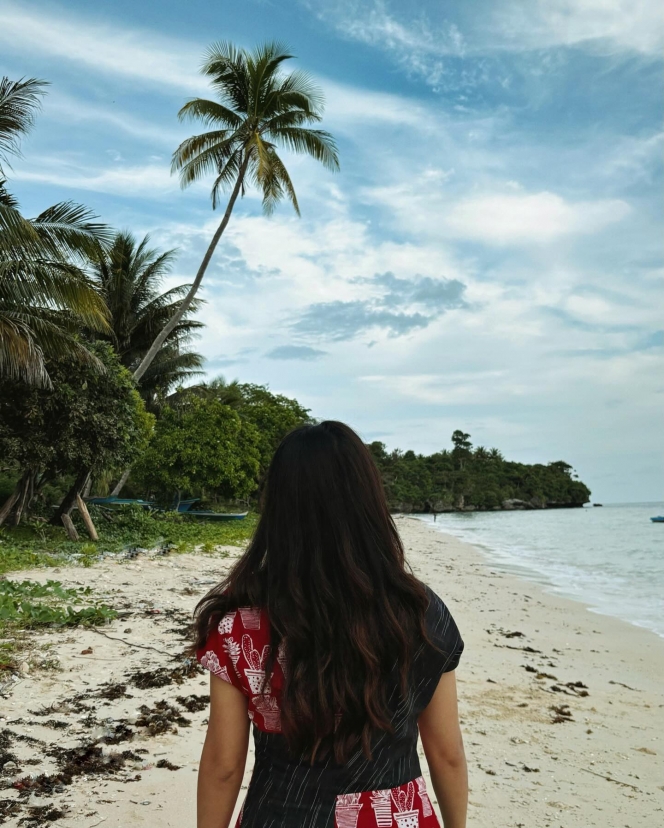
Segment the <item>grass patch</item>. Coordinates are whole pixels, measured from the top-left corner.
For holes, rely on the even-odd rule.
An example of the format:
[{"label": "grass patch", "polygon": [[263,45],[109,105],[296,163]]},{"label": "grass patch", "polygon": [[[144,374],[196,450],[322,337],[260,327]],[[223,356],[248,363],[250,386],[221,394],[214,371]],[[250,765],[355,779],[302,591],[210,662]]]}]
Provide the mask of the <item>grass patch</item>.
[{"label": "grass patch", "polygon": [[0,580],[0,631],[6,626],[17,626],[21,628],[33,628],[43,626],[94,626],[103,624],[115,618],[116,614],[112,608],[102,603],[92,602],[92,591],[89,587],[75,588],[64,588],[59,581],[48,580],[44,585],[33,581],[22,581]]},{"label": "grass patch", "polygon": [[107,510],[92,506],[90,512],[99,533],[99,543],[93,544],[88,540],[76,509],[72,516],[82,538],[81,542],[70,542],[62,530],[35,519],[18,527],[0,527],[0,574],[25,569],[55,566],[76,563],[89,567],[105,552],[119,552],[133,546],[152,548],[159,544],[168,544],[174,552],[188,552],[201,545],[203,552],[212,552],[218,545],[242,545],[251,537],[257,522],[257,514],[250,513],[244,520],[206,523],[174,513],[148,513],[138,507],[130,506]]}]

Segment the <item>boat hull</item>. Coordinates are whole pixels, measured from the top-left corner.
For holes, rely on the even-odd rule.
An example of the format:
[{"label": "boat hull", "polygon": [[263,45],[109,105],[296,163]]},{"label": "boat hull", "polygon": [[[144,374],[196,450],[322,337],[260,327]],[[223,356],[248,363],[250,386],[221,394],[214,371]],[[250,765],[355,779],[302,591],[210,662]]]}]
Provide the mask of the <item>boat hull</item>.
[{"label": "boat hull", "polygon": [[231,513],[220,513],[209,511],[188,511],[183,513],[185,516],[192,517],[198,520],[219,521],[242,520],[247,516],[248,512],[235,514]]}]

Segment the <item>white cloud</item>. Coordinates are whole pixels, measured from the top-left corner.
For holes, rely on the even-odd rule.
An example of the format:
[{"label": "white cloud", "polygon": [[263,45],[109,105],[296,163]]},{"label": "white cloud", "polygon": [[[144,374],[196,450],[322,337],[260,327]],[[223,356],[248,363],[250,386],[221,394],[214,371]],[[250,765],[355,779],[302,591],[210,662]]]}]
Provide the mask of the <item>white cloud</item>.
[{"label": "white cloud", "polygon": [[[626,218],[631,212],[630,204],[620,199],[604,199],[571,201],[552,191],[527,192],[513,181],[507,182],[497,180],[490,169],[491,159],[478,152],[472,163],[462,148],[460,159],[452,150],[449,154],[455,168],[447,171],[428,166],[419,172],[392,170],[383,177],[391,183],[363,187],[360,193],[361,200],[383,210],[388,221],[399,231],[404,231],[420,239],[441,237],[478,241],[493,245],[535,245],[548,243],[565,236],[594,234]],[[466,174],[472,171],[475,181],[458,180],[454,170],[465,166],[467,160]],[[479,190],[479,194],[465,195],[474,189]]]},{"label": "white cloud", "polygon": [[[579,45],[598,46],[602,41],[616,50],[622,49],[651,54],[661,53],[664,43],[664,17],[660,4],[654,0],[514,0],[496,7],[491,19],[493,37],[502,37],[504,45],[517,49],[530,48],[542,48],[561,45]],[[488,31],[484,36],[490,38]]]},{"label": "white cloud", "polygon": [[348,38],[374,46],[394,55],[395,59],[411,74],[422,76],[434,87],[440,82],[446,70],[442,58],[450,54],[461,55],[464,50],[464,40],[456,24],[447,24],[442,28],[434,29],[424,18],[413,23],[412,15],[407,23],[403,23],[390,13],[384,0],[374,0],[359,8],[357,4],[344,1],[331,3],[326,0],[303,0],[304,4],[311,8],[324,20],[331,21],[340,32]]},{"label": "white cloud", "polygon": [[3,2],[2,7],[2,22],[0,26],[0,42],[5,50],[25,54],[34,53],[51,56],[83,65],[92,72],[107,73],[158,85],[172,87],[193,93],[202,91],[206,85],[197,71],[201,58],[201,45],[179,39],[158,36],[148,30],[123,28],[111,23],[92,23],[80,18],[69,17],[61,11],[49,11],[44,8],[32,11],[11,2]]},{"label": "white cloud", "polygon": [[[389,54],[408,73],[422,78],[433,88],[446,83],[449,74],[447,59],[451,56],[480,56],[503,50],[519,52],[561,46],[574,46],[607,52],[631,51],[659,56],[664,45],[664,17],[659,4],[653,0],[508,0],[498,3],[493,0],[480,0],[448,10],[441,23],[414,9],[412,4],[404,4],[395,12],[385,0],[301,0],[305,5],[347,38],[373,46]],[[465,78],[454,82],[469,86],[486,78],[480,65],[472,73],[467,67]],[[450,12],[456,17],[455,22],[449,22]]]},{"label": "white cloud", "polygon": [[625,201],[614,199],[571,203],[555,193],[543,192],[534,194],[491,194],[465,199],[455,204],[444,220],[444,225],[453,237],[475,240],[493,244],[547,243],[565,235],[594,233],[613,223],[621,220],[629,214],[631,208]]},{"label": "white cloud", "polygon": [[349,128],[354,129],[358,123],[384,123],[396,126],[414,126],[423,131],[434,127],[433,122],[438,121],[431,108],[420,104],[407,97],[385,92],[379,92],[339,83],[324,77],[319,77],[318,82],[324,90],[326,102],[325,112],[326,122],[329,129]]},{"label": "white cloud", "polygon": [[163,125],[136,117],[127,111],[119,110],[112,103],[105,106],[91,104],[85,100],[67,95],[58,90],[49,91],[49,93],[44,103],[44,118],[63,122],[69,125],[81,123],[92,123],[101,127],[105,136],[109,136],[107,126],[113,127],[115,131],[155,144],[166,146],[172,150],[186,135],[186,129],[169,129]]},{"label": "white cloud", "polygon": [[70,165],[57,159],[42,159],[38,165],[23,166],[12,172],[12,180],[48,184],[70,189],[78,189],[118,195],[146,198],[161,198],[164,194],[178,191],[179,187],[177,177],[171,177],[168,162],[138,166],[120,166],[102,170],[83,170],[80,165]]}]

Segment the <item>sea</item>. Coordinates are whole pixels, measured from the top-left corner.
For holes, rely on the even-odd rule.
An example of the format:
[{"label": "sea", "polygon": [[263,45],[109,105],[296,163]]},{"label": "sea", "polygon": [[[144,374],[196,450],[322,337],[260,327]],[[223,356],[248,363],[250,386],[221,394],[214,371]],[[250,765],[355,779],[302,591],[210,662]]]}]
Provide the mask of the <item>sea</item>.
[{"label": "sea", "polygon": [[664,503],[632,503],[570,509],[492,512],[448,513],[437,515],[435,522],[430,514],[416,516],[440,531],[453,535],[478,547],[495,568],[538,583],[547,591],[582,601],[593,611],[616,617],[664,636],[664,523],[651,523],[650,516],[664,515]]}]

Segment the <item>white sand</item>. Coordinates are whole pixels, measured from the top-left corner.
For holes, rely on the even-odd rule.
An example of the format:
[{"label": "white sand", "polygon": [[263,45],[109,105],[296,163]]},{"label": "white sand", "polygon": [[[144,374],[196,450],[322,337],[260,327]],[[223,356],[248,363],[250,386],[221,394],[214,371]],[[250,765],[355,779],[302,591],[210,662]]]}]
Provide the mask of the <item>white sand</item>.
[{"label": "white sand", "polygon": [[[535,585],[495,571],[476,549],[410,518],[398,520],[412,568],[449,604],[465,639],[467,649],[457,672],[471,786],[469,826],[500,828],[546,826],[624,828],[664,824],[664,641],[649,632],[588,611],[582,604],[545,594]],[[59,659],[60,671],[34,666],[7,698],[0,698],[0,728],[66,747],[75,746],[92,732],[75,712],[67,712],[66,703],[106,682],[121,682],[134,671],[177,666],[169,657],[183,652],[182,616],[174,619],[169,612],[189,613],[198,598],[234,558],[187,555],[117,562],[108,560],[90,569],[72,568],[22,573],[17,577],[56,578],[66,585],[90,584],[116,607],[133,613],[102,630],[129,643],[111,640],[91,630],[30,634],[29,662]],[[165,826],[194,828],[196,772],[207,712],[183,713],[192,725],[158,737],[140,735],[105,751],[147,750],[140,762],[131,762],[116,776],[79,777],[51,798],[31,796],[30,806],[51,803],[67,810],[67,816],[51,824],[66,826]],[[143,691],[127,685],[131,697],[110,701],[89,699],[99,720],[129,717],[141,705],[207,692],[207,678],[199,675],[182,683]],[[43,759],[39,743],[21,742],[13,748],[23,769],[17,776],[53,771],[51,759],[33,767],[22,763],[29,757]],[[552,706],[568,705],[573,720],[554,724]],[[68,729],[54,730],[39,723],[51,719],[69,723]],[[565,683],[581,681],[590,695],[579,696]],[[161,758],[180,766],[177,772],[154,767]],[[54,712],[44,718],[29,712],[53,704]],[[19,798],[16,789],[0,790],[0,799]],[[7,826],[18,826],[21,814],[6,821]]]}]

